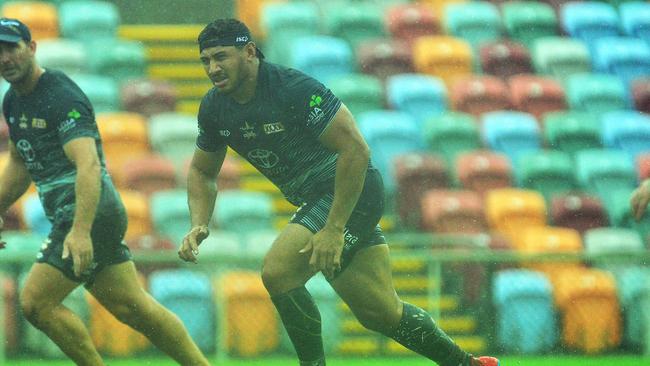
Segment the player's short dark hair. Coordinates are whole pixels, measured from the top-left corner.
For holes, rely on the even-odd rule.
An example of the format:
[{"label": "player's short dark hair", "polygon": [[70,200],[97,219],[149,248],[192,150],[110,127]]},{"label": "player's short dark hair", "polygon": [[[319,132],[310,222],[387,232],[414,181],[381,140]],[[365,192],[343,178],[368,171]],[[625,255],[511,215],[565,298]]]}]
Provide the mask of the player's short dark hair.
[{"label": "player's short dark hair", "polygon": [[[225,36],[234,34],[247,35],[250,37],[250,31],[246,24],[237,19],[231,18],[222,18],[213,21],[206,26],[200,33],[197,40],[199,44],[206,40],[225,37]],[[262,52],[256,47],[256,56],[261,59],[265,57]],[[240,46],[234,46],[240,49],[244,47],[244,45]]]}]

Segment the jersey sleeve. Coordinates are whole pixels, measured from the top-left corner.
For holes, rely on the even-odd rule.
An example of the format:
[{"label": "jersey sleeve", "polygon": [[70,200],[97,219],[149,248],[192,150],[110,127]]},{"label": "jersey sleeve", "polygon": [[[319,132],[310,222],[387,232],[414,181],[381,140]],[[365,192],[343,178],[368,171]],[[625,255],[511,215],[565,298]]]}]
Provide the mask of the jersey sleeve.
[{"label": "jersey sleeve", "polygon": [[67,101],[62,101],[61,111],[56,121],[57,125],[56,127],[60,143],[64,145],[68,142],[76,138],[87,137],[97,138],[99,134],[92,109],[87,103],[79,99],[75,99]]},{"label": "jersey sleeve", "polygon": [[203,99],[200,106],[198,116],[198,135],[196,141],[196,146],[203,151],[212,152],[216,152],[226,144],[222,137],[218,133],[215,121],[214,121],[216,114],[213,110],[213,105],[210,97],[211,93],[208,93]]},{"label": "jersey sleeve", "polygon": [[317,80],[301,73],[289,80],[286,97],[295,113],[298,123],[305,126],[306,128],[313,136],[318,137],[323,133],[341,106],[341,101],[330,90]]}]

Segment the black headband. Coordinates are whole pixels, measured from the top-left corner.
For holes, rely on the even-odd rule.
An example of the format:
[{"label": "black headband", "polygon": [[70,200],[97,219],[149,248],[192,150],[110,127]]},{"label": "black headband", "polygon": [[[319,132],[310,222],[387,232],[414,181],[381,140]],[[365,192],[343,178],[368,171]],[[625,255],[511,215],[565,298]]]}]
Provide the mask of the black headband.
[{"label": "black headband", "polygon": [[201,53],[204,49],[219,46],[244,46],[252,41],[250,34],[245,32],[246,33],[235,33],[227,34],[220,36],[199,40],[199,45],[200,51]]}]

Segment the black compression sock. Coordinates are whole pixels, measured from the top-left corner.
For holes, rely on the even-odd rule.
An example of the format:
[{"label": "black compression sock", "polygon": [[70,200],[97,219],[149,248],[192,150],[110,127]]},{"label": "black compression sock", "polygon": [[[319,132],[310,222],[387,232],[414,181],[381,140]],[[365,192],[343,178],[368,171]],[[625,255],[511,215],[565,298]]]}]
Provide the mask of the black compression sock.
[{"label": "black compression sock", "polygon": [[325,366],[325,360],[321,332],[321,319],[319,311],[312,297],[305,287],[303,286],[279,295],[273,296],[272,300],[278,312],[297,353],[301,366]]}]

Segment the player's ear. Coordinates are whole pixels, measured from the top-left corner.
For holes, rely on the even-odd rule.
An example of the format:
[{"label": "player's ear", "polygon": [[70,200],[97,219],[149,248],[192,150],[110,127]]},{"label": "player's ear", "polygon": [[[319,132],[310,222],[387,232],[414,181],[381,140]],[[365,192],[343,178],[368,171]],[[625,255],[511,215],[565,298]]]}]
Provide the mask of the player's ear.
[{"label": "player's ear", "polygon": [[248,60],[252,60],[253,58],[257,57],[257,50],[256,46],[254,42],[249,42],[245,47],[246,57]]}]

